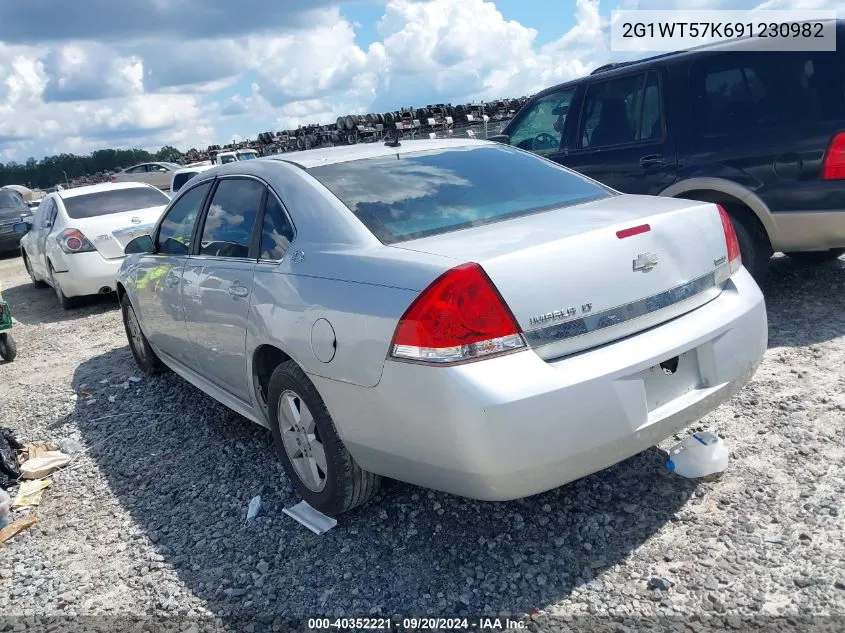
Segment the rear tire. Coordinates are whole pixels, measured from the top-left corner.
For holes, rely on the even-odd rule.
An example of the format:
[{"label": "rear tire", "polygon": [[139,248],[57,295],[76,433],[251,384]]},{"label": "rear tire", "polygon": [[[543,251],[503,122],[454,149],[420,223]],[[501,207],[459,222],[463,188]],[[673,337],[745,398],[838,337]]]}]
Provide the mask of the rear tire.
[{"label": "rear tire", "polygon": [[824,251],[800,252],[790,252],[785,254],[790,258],[802,264],[812,265],[821,264],[834,261],[845,254],[845,248],[837,248]]},{"label": "rear tire", "polygon": [[748,222],[738,218],[730,209],[726,208],[730,216],[738,239],[743,265],[759,285],[763,284],[768,277],[770,260],[773,253],[767,238],[759,232],[756,226],[749,226]]},{"label": "rear tire", "polygon": [[137,365],[143,372],[149,375],[153,375],[164,371],[166,367],[153,351],[141,329],[128,295],[124,294],[120,301],[124,326],[130,350]]},{"label": "rear tire", "polygon": [[268,412],[276,450],[295,489],[307,503],[324,514],[336,516],[365,503],[377,492],[381,479],[378,475],[362,470],[347,450],[338,434],[334,423],[318,391],[298,365],[292,361],[287,361],[276,368],[269,382]]},{"label": "rear tire", "polygon": [[62,308],[66,310],[70,310],[76,307],[79,302],[76,298],[67,297],[63,292],[59,283],[55,276],[52,264],[48,264],[51,284],[56,294]]},{"label": "rear tire", "polygon": [[0,336],[0,357],[6,362],[12,362],[16,358],[17,352],[17,345],[10,333],[2,333]]}]

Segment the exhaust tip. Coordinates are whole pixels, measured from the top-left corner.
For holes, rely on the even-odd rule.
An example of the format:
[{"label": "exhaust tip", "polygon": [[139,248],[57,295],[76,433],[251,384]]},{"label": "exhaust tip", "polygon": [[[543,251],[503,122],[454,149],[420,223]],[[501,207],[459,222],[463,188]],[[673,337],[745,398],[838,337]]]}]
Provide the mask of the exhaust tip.
[{"label": "exhaust tip", "polygon": [[100,294],[104,295],[109,294],[113,291],[112,290],[111,288],[107,286],[102,286],[104,287],[100,288],[99,293]]}]

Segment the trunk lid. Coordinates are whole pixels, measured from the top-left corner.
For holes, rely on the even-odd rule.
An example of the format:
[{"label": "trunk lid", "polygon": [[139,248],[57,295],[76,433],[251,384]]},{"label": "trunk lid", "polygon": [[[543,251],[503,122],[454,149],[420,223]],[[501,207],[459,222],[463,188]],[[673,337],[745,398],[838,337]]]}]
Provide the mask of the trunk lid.
[{"label": "trunk lid", "polygon": [[153,207],[120,213],[81,219],[70,220],[70,226],[79,230],[85,235],[103,257],[107,259],[117,259],[125,256],[124,249],[131,240],[141,235],[150,234],[167,205]]},{"label": "trunk lid", "polygon": [[[727,248],[718,209],[714,204],[666,198],[626,195],[516,219],[401,243],[395,247],[446,256],[460,262],[479,262],[495,284],[525,334],[529,345],[542,357],[549,360],[595,347],[662,323],[700,306],[719,295],[727,269]],[[619,239],[616,232],[648,223],[650,230]]]}]

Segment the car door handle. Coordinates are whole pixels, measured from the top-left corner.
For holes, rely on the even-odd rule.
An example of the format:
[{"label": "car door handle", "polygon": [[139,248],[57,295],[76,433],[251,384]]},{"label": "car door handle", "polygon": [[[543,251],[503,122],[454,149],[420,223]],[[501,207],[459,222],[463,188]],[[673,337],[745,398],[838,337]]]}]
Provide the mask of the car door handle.
[{"label": "car door handle", "polygon": [[228,292],[232,297],[240,297],[242,298],[248,296],[249,290],[247,287],[242,285],[237,282],[235,282],[229,287]]},{"label": "car door handle", "polygon": [[661,167],[665,164],[663,156],[659,155],[648,155],[641,158],[639,162],[640,166],[645,169],[657,167]]}]

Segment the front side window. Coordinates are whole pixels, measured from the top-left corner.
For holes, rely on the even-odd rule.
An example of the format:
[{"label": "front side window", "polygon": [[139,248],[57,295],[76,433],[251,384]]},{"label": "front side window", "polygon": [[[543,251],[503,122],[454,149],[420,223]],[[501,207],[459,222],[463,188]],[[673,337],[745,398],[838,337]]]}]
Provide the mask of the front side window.
[{"label": "front side window", "polygon": [[128,169],[127,168],[126,173],[130,173],[134,174],[139,173],[144,173],[148,171],[148,166],[146,165],[140,165]]},{"label": "front side window", "polygon": [[574,87],[539,98],[530,108],[510,133],[510,145],[542,154],[546,154],[558,151],[561,144],[561,137],[569,107],[575,92]]},{"label": "front side window", "polygon": [[262,183],[251,179],[232,178],[221,180],[212,198],[203,228],[200,250],[200,254],[213,256],[247,258],[249,254],[254,228],[261,206],[263,196],[266,188]]},{"label": "front side window", "polygon": [[174,175],[172,185],[172,191],[173,193],[177,192],[192,178],[199,172],[185,172]]},{"label": "front side window", "polygon": [[170,208],[161,224],[156,241],[156,252],[165,255],[186,255],[190,253],[195,223],[211,184],[210,180],[193,188],[184,193]]},{"label": "front side window", "polygon": [[283,258],[293,238],[293,229],[277,198],[273,194],[268,194],[265,210],[260,247],[260,259],[277,261]]},{"label": "front side window", "polygon": [[82,219],[134,211],[159,206],[165,206],[171,201],[165,194],[156,188],[144,186],[109,190],[63,198],[63,202],[69,218],[74,219]]},{"label": "front side window", "polygon": [[313,167],[307,171],[337,196],[377,238],[388,244],[479,226],[608,197],[613,194],[600,185],[554,163],[506,145],[450,148],[392,155]]}]

